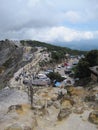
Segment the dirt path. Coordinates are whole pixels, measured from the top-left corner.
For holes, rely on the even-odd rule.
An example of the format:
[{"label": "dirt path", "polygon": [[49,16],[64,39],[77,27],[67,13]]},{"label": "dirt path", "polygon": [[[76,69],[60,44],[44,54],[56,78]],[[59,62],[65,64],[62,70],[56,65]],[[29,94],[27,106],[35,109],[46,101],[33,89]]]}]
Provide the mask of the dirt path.
[{"label": "dirt path", "polygon": [[[35,70],[37,63],[40,61],[42,57],[41,58],[41,53],[40,55],[38,50],[35,54],[35,59],[31,60],[33,61],[29,63],[20,69],[15,73],[13,77],[9,82],[11,88],[16,88],[21,87],[22,89],[23,86],[22,81],[23,83],[23,78],[22,80],[17,82],[15,79],[15,77],[19,76],[20,73],[23,72],[24,69],[26,72],[31,72],[29,71],[33,72],[37,71]],[[32,67],[33,69],[31,69]],[[38,68],[37,67],[37,69],[38,69]],[[34,68],[34,67],[35,67],[35,68]]]}]

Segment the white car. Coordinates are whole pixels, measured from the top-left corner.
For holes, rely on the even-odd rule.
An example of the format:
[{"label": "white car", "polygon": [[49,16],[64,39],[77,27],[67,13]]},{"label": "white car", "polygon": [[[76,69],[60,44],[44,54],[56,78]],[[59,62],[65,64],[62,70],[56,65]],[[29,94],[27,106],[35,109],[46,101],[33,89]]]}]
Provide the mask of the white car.
[{"label": "white car", "polygon": [[61,65],[58,65],[58,68],[61,68]]},{"label": "white car", "polygon": [[69,77],[66,75],[61,76],[66,79]]},{"label": "white car", "polygon": [[38,74],[37,76],[39,79],[43,79],[48,77],[44,74]]}]

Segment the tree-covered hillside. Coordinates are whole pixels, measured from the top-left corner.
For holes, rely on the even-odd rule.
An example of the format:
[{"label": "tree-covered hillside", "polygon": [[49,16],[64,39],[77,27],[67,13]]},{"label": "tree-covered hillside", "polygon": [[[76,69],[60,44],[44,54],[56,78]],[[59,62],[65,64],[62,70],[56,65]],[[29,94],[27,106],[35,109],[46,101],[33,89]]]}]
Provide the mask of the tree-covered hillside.
[{"label": "tree-covered hillside", "polygon": [[89,68],[94,66],[98,66],[98,50],[93,50],[89,51],[86,55],[84,59],[83,57],[79,62],[75,69],[75,73],[76,77],[79,77],[81,79],[87,77],[89,77],[91,73]]},{"label": "tree-covered hillside", "polygon": [[84,54],[87,52],[85,51],[75,50],[69,49],[71,48],[57,46],[47,43],[38,41],[26,40],[27,41],[24,40],[19,41],[23,44],[21,45],[27,45],[35,47],[35,46],[40,47],[45,47],[48,49],[46,50],[50,52],[55,51],[64,53],[68,53],[74,55],[79,55]]}]

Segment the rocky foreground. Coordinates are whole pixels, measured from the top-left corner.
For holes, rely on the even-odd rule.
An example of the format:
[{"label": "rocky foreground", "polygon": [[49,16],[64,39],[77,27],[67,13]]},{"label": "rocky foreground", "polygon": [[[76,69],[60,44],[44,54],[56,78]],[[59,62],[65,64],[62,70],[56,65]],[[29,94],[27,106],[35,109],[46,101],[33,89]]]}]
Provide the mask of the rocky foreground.
[{"label": "rocky foreground", "polygon": [[[27,75],[26,80],[28,79],[30,81],[32,75],[35,72],[39,71],[39,65],[37,64],[42,58],[41,54],[39,49],[35,54],[35,58],[29,63],[22,68],[15,72],[19,68],[15,68],[17,60],[19,55],[16,56],[13,61],[13,68],[15,71],[13,70],[13,73],[16,72],[13,77],[9,82],[8,87],[4,88],[5,89],[0,90],[0,130],[88,130],[97,130],[98,128],[98,84],[91,85],[87,88],[70,86],[71,85],[64,87],[59,87],[55,88],[50,86],[48,88],[47,86],[41,87],[34,87],[33,104],[31,107],[30,97],[28,91],[28,86],[22,83],[25,79],[25,76],[22,76],[23,72],[25,71]],[[2,54],[1,61],[3,68],[1,66],[0,79],[2,85],[4,81],[1,79],[6,79],[8,76],[8,72],[12,71],[12,67],[8,66],[5,72],[5,69],[6,61],[9,61],[9,57],[13,55],[9,54],[10,51],[11,53],[11,47],[9,50],[9,45],[8,43],[8,47],[4,46],[1,54]],[[14,45],[15,50],[22,49],[15,46]],[[20,59],[24,59],[23,58],[23,52],[20,57]],[[6,60],[3,56],[4,53],[6,53]],[[17,82],[16,78],[18,76],[19,80]],[[20,60],[20,64],[18,64],[20,67],[21,61],[22,60]]]},{"label": "rocky foreground", "polygon": [[34,95],[34,100],[32,108],[31,109],[30,102],[30,97],[28,97],[27,93],[22,90],[21,90],[6,88],[0,91],[0,130],[77,130],[75,129],[82,130],[88,130],[86,129],[93,130],[97,130],[98,128],[98,87],[97,85],[90,90],[79,87],[75,88],[71,86],[69,86],[65,88],[57,88],[49,87],[39,88]]}]

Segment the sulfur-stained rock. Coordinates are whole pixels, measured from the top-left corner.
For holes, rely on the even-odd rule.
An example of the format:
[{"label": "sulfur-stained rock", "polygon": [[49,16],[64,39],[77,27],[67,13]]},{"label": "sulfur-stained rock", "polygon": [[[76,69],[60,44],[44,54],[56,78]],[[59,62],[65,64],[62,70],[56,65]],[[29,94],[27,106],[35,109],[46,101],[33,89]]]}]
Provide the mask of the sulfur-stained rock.
[{"label": "sulfur-stained rock", "polygon": [[29,126],[25,126],[24,129],[25,130],[32,130]]},{"label": "sulfur-stained rock", "polygon": [[63,100],[61,103],[61,107],[64,108],[71,108],[72,106],[71,101],[67,99]]},{"label": "sulfur-stained rock", "polygon": [[84,109],[85,108],[81,107],[77,106],[79,107],[75,107],[73,110],[74,113],[79,114],[83,114],[84,110]]},{"label": "sulfur-stained rock", "polygon": [[22,126],[18,124],[13,124],[9,126],[4,130],[33,130],[28,126]]},{"label": "sulfur-stained rock", "polygon": [[95,102],[93,101],[98,102],[98,86],[97,86],[93,88],[90,88],[85,98],[85,101],[88,102]]},{"label": "sulfur-stained rock", "polygon": [[85,92],[84,88],[80,87],[74,88],[76,87],[69,87],[67,90],[69,94],[69,95],[74,96],[72,95],[80,96],[81,97],[85,95],[86,91]]},{"label": "sulfur-stained rock", "polygon": [[53,101],[57,101],[57,96],[55,96],[50,99]]},{"label": "sulfur-stained rock", "polygon": [[53,103],[54,102],[50,100],[48,101],[47,102],[47,107],[50,107]]},{"label": "sulfur-stained rock", "polygon": [[90,113],[89,116],[88,120],[92,123],[97,124],[98,126],[98,111],[94,111]]},{"label": "sulfur-stained rock", "polygon": [[66,118],[71,114],[71,110],[68,108],[63,109],[65,108],[61,109],[59,113],[57,118],[59,119],[57,120],[61,120],[60,121],[65,118]]},{"label": "sulfur-stained rock", "polygon": [[5,130],[23,130],[21,126],[18,124],[14,124],[12,125],[7,127]]},{"label": "sulfur-stained rock", "polygon": [[98,102],[98,91],[92,91],[85,97],[85,101],[88,102],[94,102],[92,101]]},{"label": "sulfur-stained rock", "polygon": [[8,113],[14,111],[18,111],[16,112],[23,111],[22,106],[23,105],[11,105],[8,109]]},{"label": "sulfur-stained rock", "polygon": [[60,109],[60,102],[59,101],[55,101],[53,104],[53,105],[56,109]]}]

